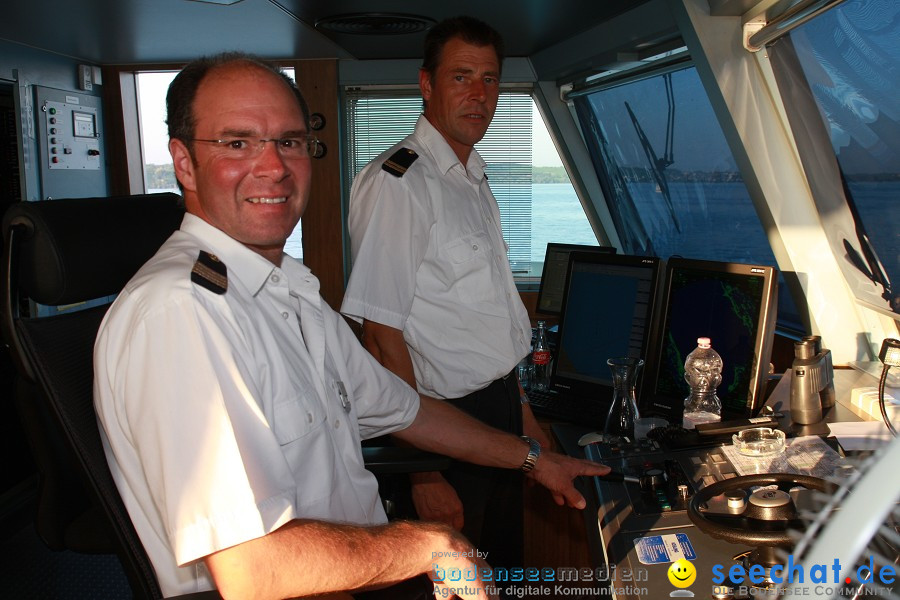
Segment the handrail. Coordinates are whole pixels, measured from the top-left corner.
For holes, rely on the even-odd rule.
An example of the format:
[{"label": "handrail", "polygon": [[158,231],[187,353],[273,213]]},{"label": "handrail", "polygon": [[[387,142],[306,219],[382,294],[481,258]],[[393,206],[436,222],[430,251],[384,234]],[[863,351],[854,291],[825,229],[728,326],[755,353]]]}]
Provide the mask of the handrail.
[{"label": "handrail", "polygon": [[748,39],[748,46],[755,48],[762,48],[767,44],[778,39],[789,32],[819,15],[843,2],[845,0],[802,0],[785,12],[769,21],[765,26]]}]

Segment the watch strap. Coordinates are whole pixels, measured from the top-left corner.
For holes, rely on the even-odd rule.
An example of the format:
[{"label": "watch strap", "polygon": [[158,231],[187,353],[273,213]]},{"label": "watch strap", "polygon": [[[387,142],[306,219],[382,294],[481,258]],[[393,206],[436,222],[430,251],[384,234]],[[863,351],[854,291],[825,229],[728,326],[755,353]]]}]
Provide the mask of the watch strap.
[{"label": "watch strap", "polygon": [[541,453],[541,444],[536,440],[528,436],[520,436],[524,441],[529,444],[529,452],[520,468],[523,473],[527,473],[533,470]]}]

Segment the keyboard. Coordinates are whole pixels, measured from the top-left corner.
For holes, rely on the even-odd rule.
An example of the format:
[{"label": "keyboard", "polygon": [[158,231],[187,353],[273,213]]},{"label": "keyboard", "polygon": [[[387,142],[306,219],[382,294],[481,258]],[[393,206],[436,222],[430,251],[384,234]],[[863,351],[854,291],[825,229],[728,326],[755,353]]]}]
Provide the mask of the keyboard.
[{"label": "keyboard", "polygon": [[539,391],[533,389],[526,392],[533,412],[536,416],[553,421],[560,421],[580,425],[602,428],[605,422],[609,407],[604,403],[591,402],[585,399],[560,394],[554,391],[548,390]]}]

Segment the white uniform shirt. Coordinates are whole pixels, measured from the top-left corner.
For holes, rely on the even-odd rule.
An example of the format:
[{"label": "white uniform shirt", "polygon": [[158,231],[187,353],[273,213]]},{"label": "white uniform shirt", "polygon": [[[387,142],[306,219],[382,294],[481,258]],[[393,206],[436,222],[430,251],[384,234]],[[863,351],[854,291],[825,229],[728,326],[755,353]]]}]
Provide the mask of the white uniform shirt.
[{"label": "white uniform shirt", "polygon": [[[464,167],[445,140],[423,115],[419,117],[414,133],[371,162],[353,181],[348,222],[352,245],[353,267],[341,312],[358,320],[366,319],[402,330],[412,358],[419,392],[450,400],[480,389],[509,372],[529,350],[531,334],[530,321],[515,286],[500,225],[500,213],[483,171],[485,163],[474,149]],[[419,155],[400,178],[382,169],[382,164],[400,148],[409,148]]]},{"label": "white uniform shirt", "polygon": [[[320,298],[318,280],[300,263],[285,255],[281,269],[192,214],[187,214],[181,227],[127,285],[103,321],[95,348],[95,403],[111,472],[167,596],[215,587],[201,558],[214,552],[265,535],[293,519],[305,518],[365,524],[386,522],[374,477],[363,468],[360,440],[408,427],[418,411],[418,396],[398,378],[384,369],[363,349],[342,319]],[[218,295],[192,282],[190,273],[201,249],[217,256],[227,266],[227,293]]]}]

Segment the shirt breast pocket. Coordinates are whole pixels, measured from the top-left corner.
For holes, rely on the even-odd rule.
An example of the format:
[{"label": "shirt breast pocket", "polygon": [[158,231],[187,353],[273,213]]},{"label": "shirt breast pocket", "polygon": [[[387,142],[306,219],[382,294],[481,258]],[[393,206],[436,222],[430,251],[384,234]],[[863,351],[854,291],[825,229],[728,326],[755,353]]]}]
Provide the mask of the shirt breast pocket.
[{"label": "shirt breast pocket", "polygon": [[483,232],[478,232],[461,237],[445,245],[444,251],[447,258],[450,263],[454,277],[453,287],[463,301],[490,301],[497,298],[499,291],[499,282],[494,280],[495,270],[492,264],[493,256],[488,236]]},{"label": "shirt breast pocket", "polygon": [[273,408],[274,418],[271,426],[280,445],[284,446],[305,437],[322,425],[325,419],[325,413],[316,405],[306,405],[299,399],[295,397],[289,397],[276,402]]}]

